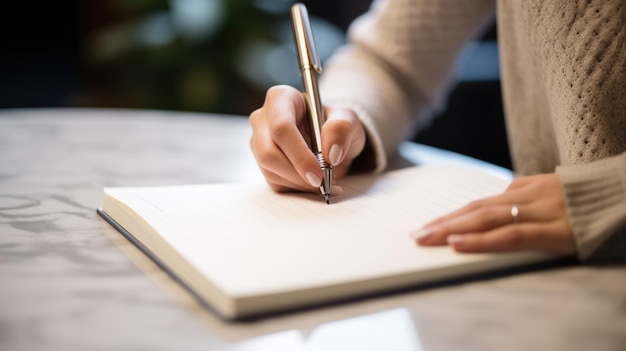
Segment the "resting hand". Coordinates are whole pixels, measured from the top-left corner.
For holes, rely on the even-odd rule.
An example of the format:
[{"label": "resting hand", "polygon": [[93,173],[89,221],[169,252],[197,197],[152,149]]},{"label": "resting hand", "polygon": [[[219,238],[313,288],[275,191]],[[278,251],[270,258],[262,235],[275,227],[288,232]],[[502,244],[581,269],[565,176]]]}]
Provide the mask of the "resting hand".
[{"label": "resting hand", "polygon": [[[474,202],[456,211],[431,222],[413,234],[419,244],[427,246],[449,244],[458,252],[488,252],[530,250],[537,250],[566,255],[576,254],[576,250],[571,227],[567,216],[565,202],[559,179],[556,174],[543,174],[541,175],[517,178],[502,194]],[[518,222],[514,224],[514,218],[511,212],[514,203],[518,208]]]},{"label": "resting hand", "polygon": [[[318,191],[323,176],[317,159],[309,147],[309,122],[307,118],[305,97],[300,91],[288,86],[276,86],[269,89],[263,106],[249,115],[253,132],[250,142],[251,149],[266,180],[272,189],[279,192],[296,190],[310,192]],[[346,174],[354,158],[362,152],[365,144],[365,133],[361,124],[355,113],[348,109],[325,107],[326,121],[322,128],[321,135],[323,156],[332,165],[335,180]],[[342,191],[337,187],[333,187],[333,193]]]}]

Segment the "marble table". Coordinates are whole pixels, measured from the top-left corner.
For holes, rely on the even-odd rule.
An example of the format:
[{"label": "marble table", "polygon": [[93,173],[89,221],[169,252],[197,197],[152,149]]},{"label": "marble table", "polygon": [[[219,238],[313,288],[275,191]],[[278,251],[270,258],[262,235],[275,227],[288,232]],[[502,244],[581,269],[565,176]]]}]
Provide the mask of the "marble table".
[{"label": "marble table", "polygon": [[[0,350],[402,350],[626,350],[626,264],[583,265],[574,262],[474,280],[467,280],[269,317],[247,322],[225,322],[205,309],[145,256],[95,214],[95,209],[101,203],[103,186],[153,185],[234,181],[263,182],[248,148],[249,126],[244,117],[171,112],[82,109],[0,110]],[[413,144],[402,145],[403,162],[474,162],[464,157]]]}]

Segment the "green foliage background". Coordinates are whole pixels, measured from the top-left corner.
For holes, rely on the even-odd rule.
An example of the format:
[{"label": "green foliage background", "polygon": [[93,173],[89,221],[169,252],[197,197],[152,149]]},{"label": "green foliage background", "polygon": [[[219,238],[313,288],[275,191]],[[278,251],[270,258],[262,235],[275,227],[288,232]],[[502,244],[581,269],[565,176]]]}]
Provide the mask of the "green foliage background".
[{"label": "green foliage background", "polygon": [[93,1],[87,12],[90,22],[100,24],[91,29],[85,45],[86,81],[85,93],[82,99],[83,105],[151,108],[156,109],[202,111],[247,114],[262,102],[262,95],[266,88],[250,81],[237,68],[237,62],[245,46],[256,41],[279,43],[280,38],[276,35],[276,26],[285,21],[288,16],[289,1],[277,1],[278,11],[267,11],[251,0],[205,0],[220,2],[221,12],[218,25],[208,33],[195,37],[186,36],[182,31],[169,31],[170,39],[157,45],[142,42],[142,33],[152,24],[152,28],[172,28],[172,3],[165,0],[116,0],[112,1]]}]

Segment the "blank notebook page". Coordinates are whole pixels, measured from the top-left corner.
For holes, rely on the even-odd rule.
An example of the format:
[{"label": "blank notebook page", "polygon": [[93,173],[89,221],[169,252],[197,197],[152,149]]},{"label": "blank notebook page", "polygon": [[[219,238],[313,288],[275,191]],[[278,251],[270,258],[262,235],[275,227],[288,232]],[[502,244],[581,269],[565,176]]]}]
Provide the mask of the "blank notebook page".
[{"label": "blank notebook page", "polygon": [[408,234],[429,221],[473,200],[498,193],[505,189],[509,181],[470,168],[449,166],[410,167],[375,177],[352,177],[343,181],[344,195],[331,197],[332,204],[328,206],[318,194],[276,194],[262,184],[219,184],[145,188],[113,188],[104,190],[138,212],[168,244],[223,290],[234,296],[271,293],[355,280],[368,279],[422,269],[427,269],[485,259],[488,255],[459,255],[447,247],[418,247]]}]

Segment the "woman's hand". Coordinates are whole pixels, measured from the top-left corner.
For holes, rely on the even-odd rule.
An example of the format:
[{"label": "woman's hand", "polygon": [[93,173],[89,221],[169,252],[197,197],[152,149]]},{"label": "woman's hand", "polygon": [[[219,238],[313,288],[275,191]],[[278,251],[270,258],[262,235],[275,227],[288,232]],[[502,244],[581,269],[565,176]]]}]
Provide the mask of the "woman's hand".
[{"label": "woman's hand", "polygon": [[[249,143],[266,180],[272,189],[279,192],[296,190],[310,192],[318,191],[322,178],[322,173],[317,159],[309,147],[309,124],[305,98],[303,94],[294,88],[287,86],[276,86],[269,89],[263,106],[249,115],[253,133]],[[366,138],[362,125],[354,112],[348,109],[325,107],[326,121],[322,128],[322,151],[325,159],[332,165],[335,180],[346,174],[354,158],[362,152]],[[333,193],[341,192],[341,188],[333,186]]]},{"label": "woman's hand", "polygon": [[[427,246],[449,244],[458,252],[491,252],[529,250],[538,250],[571,256],[577,252],[566,210],[564,195],[557,174],[544,174],[539,175],[517,178],[502,194],[474,202],[456,211],[431,222],[412,234],[419,244]],[[517,207],[517,221],[512,212],[513,204]]]}]

